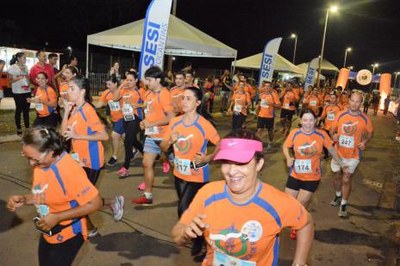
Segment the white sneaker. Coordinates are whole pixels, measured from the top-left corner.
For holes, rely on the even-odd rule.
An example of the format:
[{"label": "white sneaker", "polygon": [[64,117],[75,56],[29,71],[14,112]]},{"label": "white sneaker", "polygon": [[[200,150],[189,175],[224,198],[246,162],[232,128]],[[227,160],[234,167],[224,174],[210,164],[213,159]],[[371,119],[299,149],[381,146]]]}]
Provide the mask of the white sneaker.
[{"label": "white sneaker", "polygon": [[98,236],[100,236],[100,234],[97,229],[98,228],[95,228],[93,229],[88,232],[88,238],[92,238]]},{"label": "white sneaker", "polygon": [[113,213],[113,217],[114,221],[118,222],[119,221],[122,219],[124,212],[124,197],[119,195],[117,195],[116,197],[115,195],[115,200],[114,204],[111,205],[112,213]]}]

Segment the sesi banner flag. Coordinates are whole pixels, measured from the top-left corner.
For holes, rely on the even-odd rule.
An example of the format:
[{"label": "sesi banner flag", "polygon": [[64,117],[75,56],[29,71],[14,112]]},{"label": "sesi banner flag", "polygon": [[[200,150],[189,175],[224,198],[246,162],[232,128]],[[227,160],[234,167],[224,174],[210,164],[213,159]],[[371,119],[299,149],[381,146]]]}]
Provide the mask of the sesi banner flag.
[{"label": "sesi banner flag", "polygon": [[167,37],[168,27],[170,15],[170,12],[172,4],[172,0],[153,0],[150,4],[148,8],[146,13],[146,17],[144,23],[144,27],[139,68],[139,78],[143,80],[145,71],[152,66],[156,65],[163,69],[164,54]]},{"label": "sesi banner flag", "polygon": [[275,59],[279,49],[282,39],[281,37],[270,40],[266,45],[263,52],[261,64],[260,68],[259,81],[259,87],[261,87],[263,81],[272,81],[275,63]]},{"label": "sesi banner flag", "polygon": [[315,74],[318,68],[319,60],[318,56],[317,58],[314,58],[309,64],[307,72],[306,78],[305,78],[304,91],[307,91],[309,86],[314,86],[314,84]]}]

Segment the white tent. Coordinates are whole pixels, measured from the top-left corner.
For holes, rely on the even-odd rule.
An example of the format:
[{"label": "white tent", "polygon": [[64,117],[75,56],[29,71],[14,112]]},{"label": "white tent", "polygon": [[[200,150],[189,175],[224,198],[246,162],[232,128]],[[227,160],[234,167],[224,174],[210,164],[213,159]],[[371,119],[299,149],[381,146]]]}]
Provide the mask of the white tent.
[{"label": "white tent", "polygon": [[[322,60],[321,69],[322,71],[326,71],[339,72],[339,69],[334,65],[327,60],[325,59]],[[308,63],[303,63],[296,66],[302,69],[304,75],[306,75],[308,68],[308,64],[310,63],[306,62]]]},{"label": "white tent", "polygon": [[[194,27],[171,14],[169,22],[168,33],[165,51],[166,56],[167,55],[198,57],[229,58],[236,58],[237,51]],[[88,59],[89,44],[106,47],[134,51],[141,51],[142,38],[144,26],[144,19],[143,19],[104,31],[87,36],[87,61]]]},{"label": "white tent", "polygon": [[[303,73],[301,69],[296,66],[282,56],[278,54],[277,54],[275,62],[275,66],[274,70],[278,72],[289,72],[293,73],[302,74]],[[261,62],[262,58],[262,53],[260,53],[255,55],[244,58],[236,61],[236,67],[240,68],[253,69],[260,69]],[[231,65],[235,65],[235,61],[233,61]]]}]

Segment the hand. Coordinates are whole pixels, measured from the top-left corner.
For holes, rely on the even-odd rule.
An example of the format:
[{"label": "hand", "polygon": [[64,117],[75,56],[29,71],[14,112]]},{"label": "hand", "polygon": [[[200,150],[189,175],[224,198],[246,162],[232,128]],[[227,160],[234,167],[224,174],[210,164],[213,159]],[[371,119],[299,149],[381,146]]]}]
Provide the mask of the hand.
[{"label": "hand", "polygon": [[194,162],[197,164],[201,164],[206,162],[206,155],[204,154],[205,153],[197,152],[194,158]]},{"label": "hand", "polygon": [[187,238],[195,238],[203,235],[203,231],[208,228],[210,226],[203,221],[206,216],[207,215],[202,214],[198,214],[192,221],[190,224],[185,227],[184,232],[184,236]]},{"label": "hand", "polygon": [[66,131],[64,132],[64,136],[67,140],[71,139],[75,139],[77,138],[77,134],[75,128],[75,121],[72,125],[68,126]]},{"label": "hand", "polygon": [[51,213],[42,218],[37,222],[37,225],[41,230],[48,231],[50,230],[60,222],[60,220],[57,214],[53,214]]},{"label": "hand", "polygon": [[139,123],[141,124],[139,124],[141,129],[144,130],[145,128],[145,120],[144,120]]},{"label": "hand", "polygon": [[294,162],[294,158],[288,158],[286,161],[287,165],[289,168],[293,166]]},{"label": "hand", "polygon": [[8,200],[7,205],[7,209],[12,212],[15,212],[17,208],[18,208],[24,205],[26,200],[26,198],[22,195],[12,195]]},{"label": "hand", "polygon": [[72,109],[75,105],[74,103],[68,101],[66,104],[66,106],[64,106],[64,109],[65,113],[69,114]]},{"label": "hand", "polygon": [[333,141],[337,142],[339,140],[339,136],[336,132],[332,137]]},{"label": "hand", "polygon": [[359,145],[358,146],[359,149],[361,150],[365,150],[366,146],[365,141],[361,141]]}]

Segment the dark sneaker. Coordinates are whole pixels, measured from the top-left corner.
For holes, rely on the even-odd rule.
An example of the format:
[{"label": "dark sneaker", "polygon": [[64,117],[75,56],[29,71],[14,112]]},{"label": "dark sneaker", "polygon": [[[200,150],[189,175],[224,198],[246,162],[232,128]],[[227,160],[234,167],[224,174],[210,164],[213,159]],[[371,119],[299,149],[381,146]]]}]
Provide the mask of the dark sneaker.
[{"label": "dark sneaker", "polygon": [[347,217],[347,205],[341,205],[339,210],[338,215],[339,217],[343,218]]},{"label": "dark sneaker", "polygon": [[115,166],[117,162],[117,159],[113,156],[112,156],[107,163],[108,166]]},{"label": "dark sneaker", "polygon": [[339,206],[342,198],[341,196],[336,196],[335,194],[335,198],[332,200],[330,204],[335,207]]},{"label": "dark sneaker", "polygon": [[141,196],[132,200],[132,204],[137,205],[147,206],[152,204],[154,200],[146,198],[144,195]]}]

